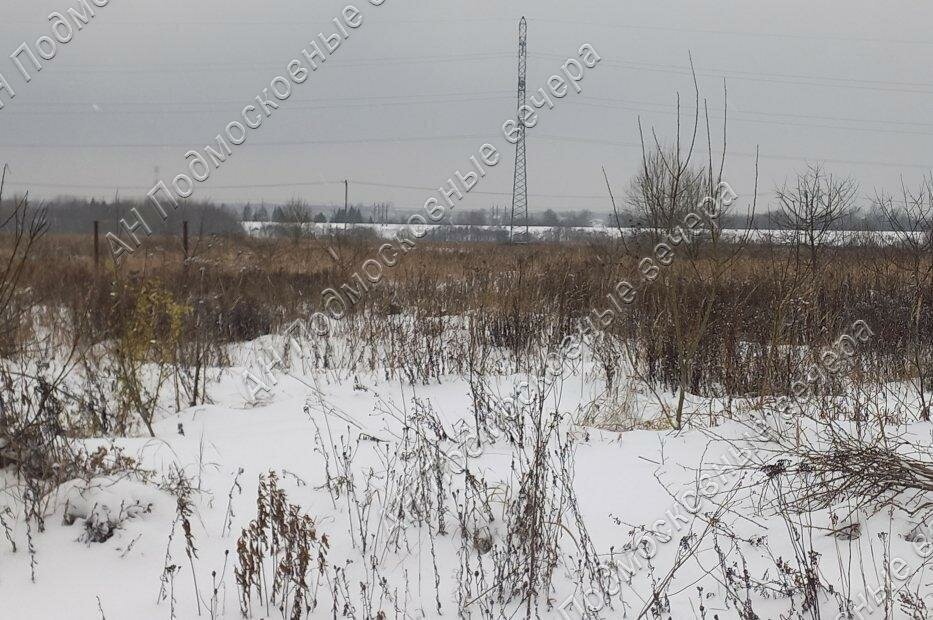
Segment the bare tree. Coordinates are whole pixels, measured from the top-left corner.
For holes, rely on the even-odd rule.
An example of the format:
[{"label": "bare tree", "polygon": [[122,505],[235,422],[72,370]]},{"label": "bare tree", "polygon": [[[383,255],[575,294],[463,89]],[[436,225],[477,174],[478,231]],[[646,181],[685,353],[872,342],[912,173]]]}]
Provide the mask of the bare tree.
[{"label": "bare tree", "polygon": [[284,205],[277,209],[278,213],[278,221],[285,225],[284,228],[292,239],[296,241],[303,237],[306,233],[306,225],[312,221],[311,210],[305,202],[298,198],[292,198]]},{"label": "bare tree", "polygon": [[899,271],[907,274],[916,304],[911,310],[906,357],[912,375],[916,377],[914,384],[921,407],[920,418],[929,422],[933,407],[933,402],[928,394],[933,387],[933,352],[922,327],[928,320],[933,304],[933,176],[924,180],[919,188],[912,190],[902,183],[900,195],[895,197],[882,193],[876,194],[872,204],[882,215],[896,236],[897,244],[892,248],[881,243],[881,248],[889,264]]},{"label": "bare tree", "polygon": [[678,153],[679,147],[675,147],[664,153],[659,147],[645,153],[641,170],[631,181],[625,196],[625,204],[633,214],[637,223],[646,228],[653,241],[657,242],[665,233],[669,233],[682,224],[685,216],[696,209],[706,192],[707,171],[701,166],[691,166],[689,158]]},{"label": "bare tree", "polygon": [[[14,333],[22,323],[24,309],[16,298],[17,287],[23,275],[30,254],[39,240],[47,229],[46,209],[33,210],[29,208],[28,193],[21,198],[14,199],[8,213],[0,213],[0,236],[8,237],[10,246],[8,254],[0,263],[0,346],[7,347],[15,340]],[[0,205],[2,205],[2,197],[6,174],[8,167],[4,163],[0,175]]]},{"label": "bare tree", "polygon": [[292,223],[303,224],[311,221],[311,211],[307,204],[299,198],[292,198],[282,206],[279,213],[280,221],[286,223]]},{"label": "bare tree", "polygon": [[[685,411],[687,394],[691,391],[701,348],[723,313],[718,307],[724,303],[721,284],[722,278],[748,245],[750,232],[725,244],[715,220],[733,203],[723,201],[724,168],[727,148],[728,92],[723,83],[723,120],[721,142],[717,140],[721,155],[718,160],[713,157],[714,142],[709,119],[708,102],[701,98],[696,76],[693,71],[694,108],[691,126],[683,131],[680,95],[677,96],[676,128],[672,148],[664,149],[655,129],[651,130],[652,146],[647,145],[640,118],[638,125],[642,148],[642,169],[632,184],[628,197],[629,204],[645,216],[655,253],[647,258],[657,271],[641,285],[640,295],[661,311],[654,324],[670,331],[676,378],[676,404],[670,406],[655,393],[667,420],[673,428],[680,429],[689,413]],[[682,227],[687,216],[701,210],[707,198],[717,205],[718,214],[704,216],[708,237],[685,234]],[[661,247],[673,255],[675,246],[681,266],[662,270],[654,260]],[[623,339],[624,349],[632,367],[638,375],[638,353]],[[749,228],[757,203],[758,170],[756,158],[754,189],[748,216]],[[686,301],[689,290],[701,291],[699,305],[691,305]],[[608,178],[604,170],[617,224],[619,216]],[[627,254],[637,256],[638,248],[625,244],[623,235],[622,245]],[[663,265],[670,265],[674,259],[669,255]],[[705,137],[705,152],[698,151]]]},{"label": "bare tree", "polygon": [[802,245],[807,250],[810,268],[814,271],[818,269],[820,249],[825,243],[830,231],[855,213],[854,203],[858,192],[858,184],[850,177],[837,177],[825,171],[821,164],[809,165],[805,172],[798,174],[795,183],[786,183],[776,191],[780,209],[777,214],[777,223],[782,227],[795,232],[795,245],[798,256]]}]

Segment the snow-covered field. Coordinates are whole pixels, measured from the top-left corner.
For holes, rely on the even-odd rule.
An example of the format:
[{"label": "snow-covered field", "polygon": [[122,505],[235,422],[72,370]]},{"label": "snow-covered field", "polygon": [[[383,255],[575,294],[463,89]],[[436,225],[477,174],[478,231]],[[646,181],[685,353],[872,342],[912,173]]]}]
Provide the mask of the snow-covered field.
[{"label": "snow-covered field", "polygon": [[[316,235],[336,234],[351,231],[370,231],[383,238],[392,238],[407,228],[406,224],[338,223],[324,223],[309,222],[298,225],[306,233]],[[529,235],[535,239],[549,238],[557,234],[574,235],[588,235],[617,238],[622,234],[630,236],[641,232],[645,229],[611,227],[595,222],[592,226],[580,227],[529,226]],[[842,245],[857,240],[869,240],[879,243],[894,243],[902,241],[905,236],[920,240],[924,233],[885,231],[866,231],[832,230],[826,232],[821,242],[830,245]],[[793,243],[795,235],[793,231],[774,229],[759,229],[747,230],[726,228],[722,232],[727,238],[744,239],[755,242],[766,241],[789,244]],[[457,224],[419,224],[419,229],[434,231],[450,230],[467,232],[471,230],[508,235],[509,225],[485,225],[477,226]],[[283,228],[290,228],[297,225],[271,222],[245,221],[242,225],[247,234],[254,236],[268,235]],[[517,227],[516,231],[524,233],[524,227]]]},{"label": "snow-covered field", "polygon": [[[675,399],[645,389],[630,376],[609,396],[586,361],[534,389],[527,375],[504,372],[482,378],[449,376],[427,386],[335,369],[279,368],[258,392],[243,376],[254,356],[238,351],[241,366],[214,373],[208,390],[214,403],[160,416],[155,436],[81,442],[92,453],[101,447],[137,461],[121,472],[64,485],[48,502],[44,532],[27,525],[11,478],[0,500],[0,607],[5,618],[240,618],[269,618],[310,616],[367,618],[512,617],[575,618],[837,618],[847,603],[855,618],[922,617],[902,610],[901,600],[933,602],[928,547],[918,518],[882,507],[872,515],[836,506],[799,513],[780,510],[782,492],[760,462],[772,462],[761,428],[774,428],[784,439],[801,430],[764,415],[762,402],[689,398],[687,408],[697,421],[688,431],[665,431],[661,411]],[[923,454],[933,445],[933,425],[915,422],[904,435]],[[476,441],[477,415],[486,431]],[[256,503],[263,479],[264,506]],[[803,434],[822,432],[803,425]],[[904,386],[886,386],[891,395]]]}]

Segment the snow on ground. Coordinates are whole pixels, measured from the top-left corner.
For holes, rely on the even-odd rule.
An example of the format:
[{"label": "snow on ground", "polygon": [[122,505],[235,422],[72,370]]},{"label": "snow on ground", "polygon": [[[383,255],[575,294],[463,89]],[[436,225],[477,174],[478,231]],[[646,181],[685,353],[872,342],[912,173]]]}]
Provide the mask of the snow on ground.
[{"label": "snow on ground", "polygon": [[[254,236],[274,234],[278,231],[298,226],[307,233],[318,235],[338,234],[349,230],[369,231],[383,238],[393,238],[407,228],[409,224],[339,223],[308,222],[299,224],[255,221],[244,221],[241,226],[247,234]],[[644,232],[645,228],[636,228],[607,226],[603,223],[595,222],[590,226],[556,226],[534,225],[528,227],[530,237],[535,238],[546,238],[555,234],[578,235],[590,235],[604,237],[618,237],[623,234],[629,236]],[[894,243],[903,237],[903,233],[891,231],[830,230],[827,234],[826,243],[832,245],[843,245],[854,240],[867,240],[884,243]],[[777,229],[723,229],[723,233],[730,239],[740,239],[747,238],[753,241],[771,240],[791,244],[796,234],[792,231]],[[423,224],[419,224],[419,229],[434,231],[442,230],[496,232],[508,235],[509,225]],[[921,239],[924,233],[909,233],[912,238]]]},{"label": "snow on ground", "polygon": [[[240,618],[240,598],[234,576],[238,537],[255,515],[259,477],[274,471],[289,500],[313,519],[317,535],[328,537],[327,564],[342,569],[345,585],[331,568],[317,591],[318,604],[310,617],[457,617],[463,550],[455,508],[464,479],[454,461],[468,462],[470,471],[495,489],[489,533],[497,550],[506,536],[504,505],[515,492],[515,448],[504,436],[463,458],[454,439],[435,442],[450,456],[449,512],[443,534],[432,526],[385,518],[393,481],[413,481],[403,475],[402,442],[418,408],[433,410],[449,434],[473,420],[469,381],[449,376],[441,384],[413,386],[368,375],[335,382],[333,373],[314,372],[297,378],[284,377],[258,406],[247,403],[238,372],[224,372],[210,390],[214,403],[166,416],[156,424],[157,436],[120,439],[113,441],[155,474],[145,481],[131,475],[70,484],[60,490],[45,532],[27,532],[22,519],[16,519],[10,533],[17,551],[0,534],[0,608],[6,618]],[[835,527],[825,509],[799,519],[826,530],[800,543],[791,525],[778,515],[756,512],[761,491],[747,488],[741,475],[713,468],[712,463],[738,464],[730,437],[741,447],[747,428],[734,421],[717,426],[715,438],[706,429],[680,431],[634,430],[618,433],[568,424],[562,437],[575,443],[571,488],[594,550],[598,553],[611,607],[574,570],[585,542],[566,504],[562,507],[561,554],[552,587],[533,612],[545,618],[579,617],[587,604],[592,617],[638,617],[650,595],[689,548],[693,551],[667,587],[671,618],[742,618],[727,594],[747,596],[735,586],[749,579],[775,584],[783,578],[793,581],[802,549],[811,548],[825,560],[818,565],[823,582],[855,599],[885,583],[884,561],[903,560],[905,574],[922,565],[917,544],[904,538],[915,526],[902,515],[883,512],[860,521],[861,536],[851,541],[828,534]],[[550,407],[575,417],[598,395],[602,387],[582,374],[564,379],[548,398]],[[759,585],[750,594],[760,618],[796,617],[789,609],[808,614],[801,594],[790,597],[771,586]],[[192,485],[191,543],[196,550],[189,559],[172,488],[181,471]],[[475,618],[494,595],[495,574],[470,594],[463,616]],[[838,617],[839,603],[824,592],[820,596],[821,617]],[[493,388],[506,395],[522,376],[495,377]],[[884,617],[883,610],[868,597],[858,617]],[[714,515],[723,527],[715,534],[690,511]],[[119,515],[119,527],[109,536],[97,528],[107,515]],[[493,617],[526,617],[525,606],[507,605]],[[891,588],[909,587],[932,581],[924,571]],[[283,617],[280,611],[256,605],[253,617]],[[929,442],[931,425],[919,423],[910,430]],[[722,410],[722,403],[693,399],[698,409]],[[354,478],[354,489],[338,488],[341,476]],[[110,446],[110,441],[92,440],[87,447]],[[482,556],[487,571],[495,551]],[[648,418],[658,413],[644,400]],[[340,458],[353,452],[345,471]]]}]

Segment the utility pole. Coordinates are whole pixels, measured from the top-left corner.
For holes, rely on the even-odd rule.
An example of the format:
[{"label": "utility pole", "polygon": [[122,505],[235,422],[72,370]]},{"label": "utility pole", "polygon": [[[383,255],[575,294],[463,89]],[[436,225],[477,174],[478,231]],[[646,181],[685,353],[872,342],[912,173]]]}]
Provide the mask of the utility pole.
[{"label": "utility pole", "polygon": [[99,271],[100,254],[99,249],[99,221],[95,219],[93,223],[94,245],[94,261],[95,271]]},{"label": "utility pole", "polygon": [[514,243],[514,230],[516,210],[520,217],[524,217],[525,231],[525,241],[529,240],[528,215],[528,202],[526,156],[526,127],[523,121],[523,109],[526,105],[527,41],[527,23],[525,17],[522,17],[519,24],[518,84],[517,99],[518,138],[516,142],[516,150],[513,183],[513,191],[509,233],[509,242]]},{"label": "utility pole", "polygon": [[349,219],[348,200],[349,184],[348,180],[344,179],[345,191],[344,214],[345,229],[347,226],[347,224],[350,224]]}]

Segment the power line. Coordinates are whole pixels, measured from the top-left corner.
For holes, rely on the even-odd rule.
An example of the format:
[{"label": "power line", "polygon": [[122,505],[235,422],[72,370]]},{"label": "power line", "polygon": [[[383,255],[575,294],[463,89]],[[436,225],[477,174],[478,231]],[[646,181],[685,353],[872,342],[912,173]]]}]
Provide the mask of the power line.
[{"label": "power line", "polygon": [[[201,72],[219,69],[239,71],[256,70],[283,69],[288,61],[281,63],[257,63],[253,62],[233,63],[204,63],[200,65],[169,65],[161,67],[123,67],[115,65],[103,67],[99,66],[91,67],[84,65],[54,65],[72,73],[90,74],[97,73],[170,73]],[[511,57],[511,54],[498,52],[481,53],[440,56],[385,57],[365,60],[348,60],[340,59],[333,61],[342,68],[353,68],[399,64],[430,64],[452,62],[471,62]]]},{"label": "power line", "polygon": [[[903,130],[881,127],[851,126],[857,124],[873,123],[903,126],[933,127],[933,123],[852,117],[765,112],[749,110],[738,111],[732,110],[729,116],[729,121],[811,128],[816,128],[902,135],[929,136],[933,133],[913,130]],[[225,109],[224,103],[241,104],[241,99],[228,101],[183,103],[179,102],[107,102],[102,109],[96,102],[40,102],[40,105],[50,106],[54,105],[90,108],[77,110],[31,110],[17,109],[10,114],[25,116],[97,115],[137,115],[148,116],[209,114],[218,109]],[[420,105],[444,105],[464,102],[503,101],[508,97],[507,91],[485,91],[474,93],[443,93],[419,95],[403,95],[383,97],[357,97],[317,99],[311,102],[291,104],[288,110],[318,110]],[[676,111],[676,105],[655,102],[633,101],[599,97],[583,96],[579,99],[568,100],[567,104],[617,109],[643,113],[667,113]],[[192,105],[211,107],[196,109],[113,110],[109,107],[131,106]],[[743,116],[759,116],[783,119],[791,118],[838,121],[848,125],[831,125],[815,123],[797,123],[784,120],[775,121],[749,118]],[[320,104],[319,102],[339,102],[345,103]],[[723,116],[715,116],[716,120],[722,120]]]},{"label": "power line", "polygon": [[[499,134],[471,134],[368,138],[331,140],[325,139],[252,142],[250,146],[272,147],[347,144],[390,144],[394,143],[481,140],[495,139]],[[843,159],[797,155],[770,155],[765,153],[759,156],[764,160],[809,161],[819,161],[831,163],[899,168],[909,168],[931,170],[933,166],[925,164],[907,163],[871,160]],[[65,148],[72,149],[147,148],[190,148],[190,143],[129,143],[125,144],[10,144],[0,145],[0,148],[48,149]],[[531,138],[564,143],[583,143],[641,149],[641,143],[572,136],[564,136],[540,133],[532,133]],[[756,153],[729,150],[726,155],[755,158]]]},{"label": "power line", "polygon": [[[413,99],[429,97],[448,97],[510,94],[512,91],[497,90],[491,91],[455,92],[439,93],[415,93],[403,95],[367,95],[340,97],[315,97],[315,102],[351,102],[363,100],[373,100],[377,101],[401,99]],[[104,105],[113,106],[173,106],[214,105],[225,104],[242,105],[245,100],[241,99],[222,99],[206,101],[190,101],[186,100],[160,101],[106,101]],[[102,101],[45,101],[30,103],[34,106],[86,106],[99,105]]]},{"label": "power line", "polygon": [[[727,119],[732,122],[824,129],[922,137],[933,136],[933,132],[882,127],[858,126],[853,124],[873,123],[890,124],[904,126],[933,127],[933,123],[873,119],[791,114],[732,110]],[[504,95],[491,96],[462,97],[443,99],[417,98],[393,101],[357,101],[353,103],[337,103],[322,105],[315,103],[289,105],[288,111],[348,109],[421,105],[446,105],[460,103],[495,102],[505,101],[508,97]],[[131,116],[204,115],[214,114],[224,106],[191,110],[172,109],[166,110],[116,110],[102,109],[62,110],[16,110],[15,116],[49,116],[76,115]],[[676,106],[665,104],[651,103],[644,106],[628,105],[622,100],[589,97],[594,101],[570,100],[567,104],[621,110],[650,114],[669,114],[676,111]],[[841,125],[773,120],[765,118],[744,118],[744,116],[761,116],[777,118],[808,118],[833,120],[849,124]],[[723,115],[710,116],[716,120],[724,120]]]},{"label": "power line", "polygon": [[[765,38],[866,43],[928,46],[933,44],[930,39],[900,39],[888,37],[870,37],[832,33],[798,33],[697,28],[628,23],[622,24],[605,21],[594,22],[577,20],[540,18],[528,19],[530,23],[551,23],[565,27],[569,25],[580,25],[619,30],[669,32],[729,36],[748,37],[756,39]],[[287,26],[297,28],[311,27],[318,28],[324,20],[268,20],[264,21],[246,20],[198,20],[184,19],[184,25],[233,26],[242,26],[253,29],[275,26]],[[440,24],[451,23],[461,25],[465,23],[491,23],[500,24],[511,19],[511,15],[494,17],[477,17],[424,19],[378,19],[380,24]],[[118,25],[154,27],[161,26],[178,27],[179,21],[157,21],[145,19],[143,20],[108,20],[107,24]],[[1,25],[36,25],[36,20],[16,20],[4,19]]]},{"label": "power line", "polygon": [[[794,161],[815,161],[838,164],[851,165],[860,165],[895,168],[909,168],[927,170],[933,170],[933,166],[925,164],[890,162],[886,161],[846,159],[806,156],[762,153],[729,150],[725,153],[729,156],[752,158],[759,157],[763,160]],[[618,141],[543,134],[536,134],[538,139],[560,142],[578,142],[641,149],[642,145],[637,142]]]},{"label": "power line", "polygon": [[[148,191],[153,185],[146,186],[140,185],[81,184],[49,183],[25,181],[9,181],[5,184],[26,187],[38,187],[56,189],[105,189],[127,191],[141,190]],[[283,187],[294,187],[340,184],[344,181],[305,181],[299,182],[230,185],[208,185],[213,189],[259,189]]]},{"label": "power line", "polygon": [[[474,140],[489,140],[498,134],[467,134],[439,136],[419,136],[347,139],[284,140],[280,141],[248,142],[252,146],[274,147],[289,146],[323,145],[340,144],[362,144],[420,142]],[[128,143],[106,144],[2,144],[0,148],[43,149],[104,149],[143,148],[191,148],[191,142],[178,143]]]},{"label": "power line", "polygon": [[[698,76],[733,79],[739,81],[748,81],[783,84],[790,84],[828,88],[835,88],[916,94],[933,94],[933,90],[923,90],[889,87],[884,85],[896,86],[901,85],[917,85],[933,88],[933,83],[884,81],[880,80],[866,80],[854,78],[840,78],[824,76],[785,74],[773,74],[765,72],[750,72],[737,70],[723,71],[712,69],[696,70]],[[691,72],[689,68],[681,65],[672,65],[626,61],[604,60],[599,63],[618,68],[690,76]],[[536,56],[551,58],[561,58],[561,55],[540,53]],[[834,84],[826,83],[830,81],[839,82]]]},{"label": "power line", "polygon": [[[913,130],[845,125],[832,125],[813,123],[803,123],[784,120],[773,120],[749,118],[742,118],[741,115],[750,114],[756,114],[779,117],[786,116],[792,117],[796,115],[789,115],[730,111],[727,121],[734,122],[760,124],[768,124],[785,126],[853,131],[901,135],[924,136],[933,136],[933,132],[926,132]],[[651,104],[656,107],[641,107],[607,103],[596,103],[578,100],[572,100],[570,104],[615,109],[621,109],[634,112],[657,114],[668,114],[676,112],[676,106],[665,106],[657,104]],[[877,122],[882,123],[887,121],[874,121],[870,120],[862,121],[848,120],[843,118],[823,117],[844,122]],[[725,116],[718,115],[714,116],[711,115],[710,119],[721,120],[726,120]],[[933,127],[933,124],[924,123],[917,124]],[[897,124],[910,125],[905,122]],[[665,107],[669,109],[658,109]]]},{"label": "power line", "polygon": [[[738,110],[730,109],[730,117],[735,114],[754,115],[781,118],[794,118],[824,120],[828,120],[844,122],[875,123],[908,126],[920,126],[933,127],[933,123],[913,121],[882,119],[877,119],[862,117],[853,117],[789,113],[785,112],[773,112],[750,110]],[[643,105],[661,107],[665,107],[672,111],[676,111],[677,106],[673,104],[633,100],[625,100],[582,95],[581,98],[614,103]]]},{"label": "power line", "polygon": [[920,39],[895,39],[887,37],[863,37],[824,33],[790,33],[712,29],[705,29],[637,24],[617,24],[609,22],[593,22],[566,20],[545,19],[540,18],[533,21],[558,23],[562,25],[573,24],[615,29],[672,32],[735,36],[758,38],[775,38],[826,41],[839,41],[879,44],[919,45],[926,46],[933,45],[933,41]]},{"label": "power line", "polygon": [[[351,179],[351,182],[360,185],[386,188],[433,192],[439,191],[437,187],[395,184],[390,183],[370,182]],[[529,193],[530,197],[542,198],[565,199],[591,199],[608,200],[608,195],[601,195],[563,194]],[[510,197],[513,192],[499,192],[474,190],[469,193],[472,194],[494,196],[503,196]]]},{"label": "power line", "polygon": [[[914,81],[898,81],[816,75],[760,72],[734,69],[724,70],[711,68],[698,70],[696,75],[708,77],[726,77],[734,80],[797,85],[916,94],[933,94],[933,90],[924,90],[910,87],[923,87],[933,89],[933,83]],[[82,65],[55,65],[74,73],[98,74],[117,73],[171,73],[200,72],[222,69],[237,71],[248,71],[280,68],[281,63],[205,63],[198,65],[174,65],[156,68],[122,67],[89,67]],[[400,64],[430,64],[456,62],[468,62],[512,58],[513,54],[504,52],[483,53],[427,57],[422,56],[402,57],[388,57],[364,60],[335,60],[343,68],[356,68]],[[690,76],[690,68],[680,65],[676,65],[630,61],[615,61],[604,59],[601,63],[619,68]],[[531,56],[554,59],[567,59],[559,54],[540,52]]]},{"label": "power line", "polygon": [[[320,105],[315,101],[304,104],[299,103],[289,104],[287,110],[316,110],[406,106],[417,105],[444,105],[465,102],[502,101],[506,99],[504,95],[492,96],[462,97],[443,99],[414,98],[410,100],[388,101],[359,101],[352,103],[336,103]],[[189,110],[179,109],[145,110],[136,109],[130,110],[111,110],[96,104],[87,104],[86,109],[74,110],[44,110],[38,111],[17,109],[15,114],[19,116],[106,115],[154,116],[173,115],[215,114],[217,110],[228,108],[220,105],[207,108]]]},{"label": "power line", "polygon": [[[725,69],[707,68],[702,70],[708,75],[719,76],[724,75],[743,76],[747,79],[757,79],[762,76],[794,80],[807,80],[821,86],[837,86],[826,82],[841,82],[844,88],[849,84],[887,86],[918,86],[933,87],[933,83],[912,81],[907,82],[897,81],[844,77],[817,75],[778,73],[732,69]],[[682,70],[685,74],[689,74],[689,67],[656,63],[612,61],[612,64],[640,66],[651,68],[672,68]],[[904,91],[908,92],[927,92],[925,91]]]},{"label": "power line", "polygon": [[[798,84],[831,88],[849,88],[918,94],[933,94],[933,90],[916,90],[917,86],[933,89],[933,82],[899,81],[816,75],[707,68],[699,70],[696,74],[711,77],[730,77],[734,79],[769,83]],[[244,70],[275,69],[282,67],[282,63],[235,62],[174,63],[161,67],[124,67],[116,65],[89,67],[85,65],[68,64],[54,65],[73,73],[173,73],[222,69]],[[432,64],[440,62],[471,62],[479,60],[512,59],[515,53],[507,51],[495,51],[431,56],[403,56],[356,60],[337,59],[333,61],[342,67],[363,67],[410,63],[421,64]],[[690,75],[689,66],[632,61],[618,61],[603,59],[601,64],[630,69],[685,75]],[[536,57],[565,60],[566,56],[545,52],[532,53]]]},{"label": "power line", "polygon": [[[185,25],[207,25],[216,26],[239,25],[254,28],[281,25],[300,27],[311,26],[318,29],[326,20],[315,21],[311,20],[288,20],[284,21],[270,20],[263,21],[249,20],[227,20],[219,21],[215,19],[207,20],[196,20],[186,19],[181,23]],[[424,19],[413,20],[395,19],[379,20],[380,23],[415,23],[419,24],[434,23],[500,22],[511,17],[485,17],[483,18],[465,18],[428,20]],[[171,26],[176,27],[180,25],[179,21],[157,21],[147,19],[143,20],[107,20],[107,24],[118,25],[149,26]],[[3,24],[35,25],[36,20],[3,20]]]},{"label": "power line", "polygon": [[[153,186],[135,185],[84,184],[49,183],[26,181],[12,181],[8,180],[6,185],[20,187],[33,187],[53,189],[81,189],[92,190],[96,189],[128,191],[149,191]],[[292,181],[273,183],[224,185],[208,184],[204,186],[206,191],[214,190],[259,189],[332,185],[344,185],[344,180],[337,181]],[[436,187],[348,179],[349,183],[365,186],[383,188],[430,192],[439,191]],[[540,198],[565,199],[580,199],[607,200],[607,195],[581,194],[540,194],[534,193],[528,195]],[[494,196],[511,196],[511,192],[501,192],[474,190],[470,194]]]}]

